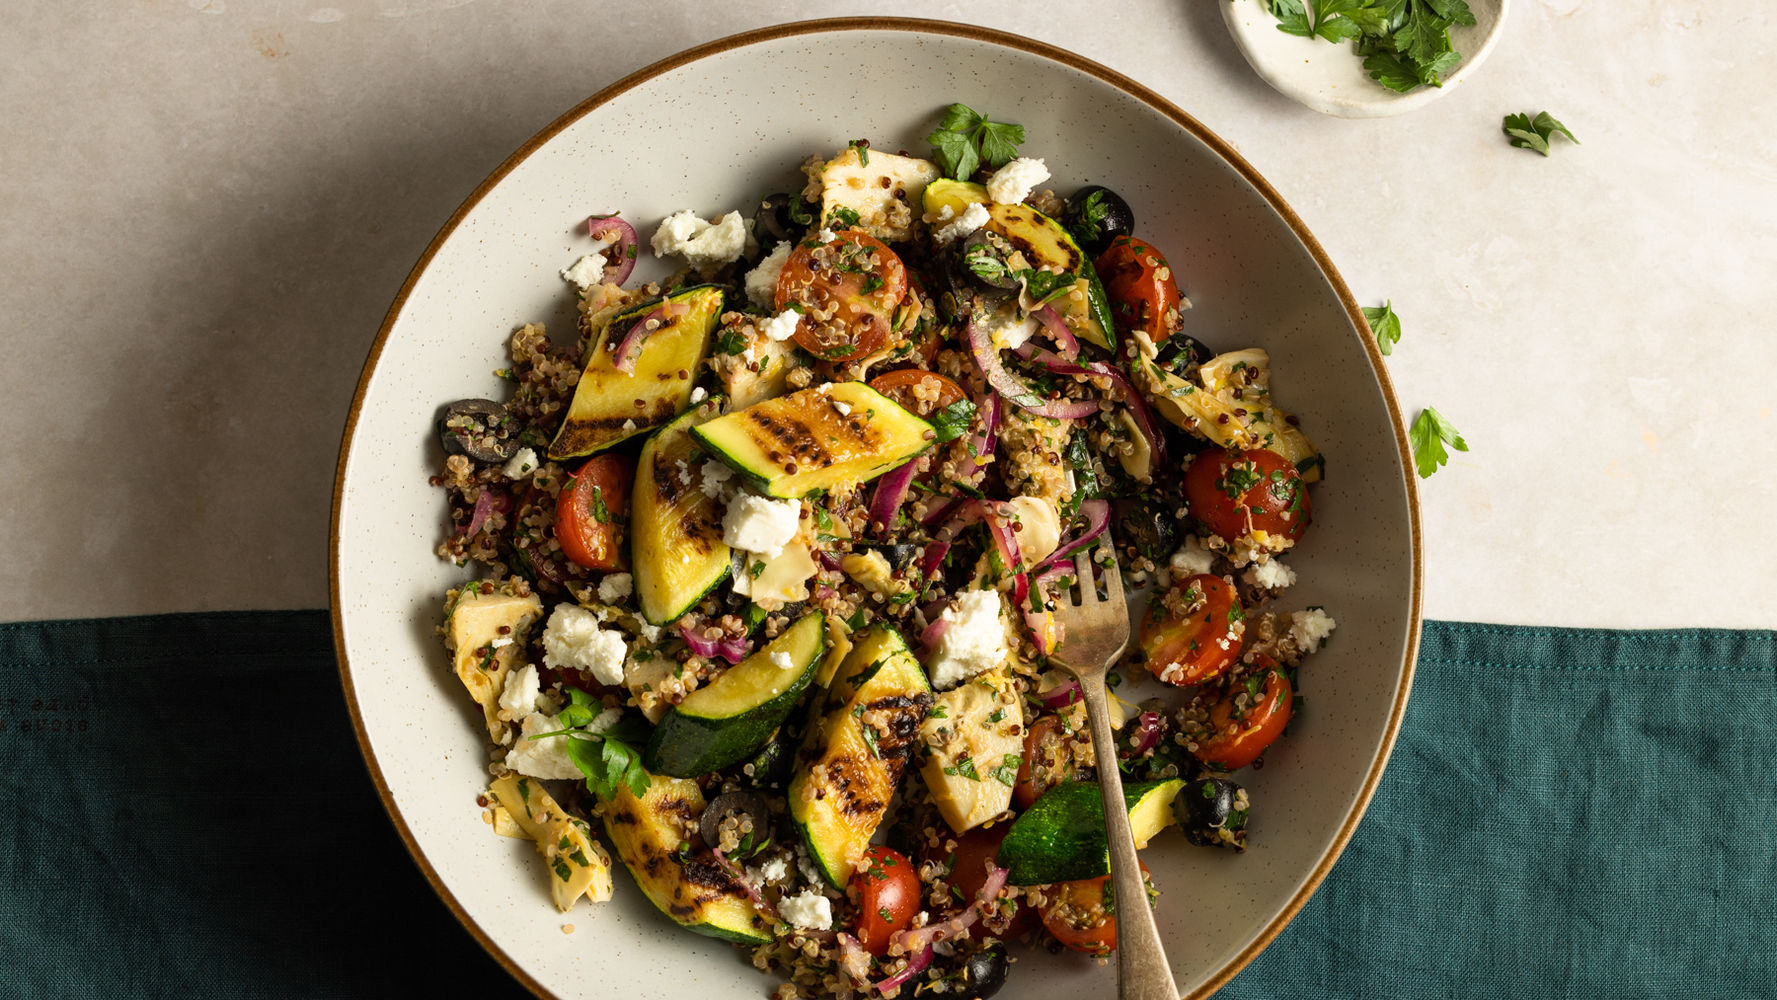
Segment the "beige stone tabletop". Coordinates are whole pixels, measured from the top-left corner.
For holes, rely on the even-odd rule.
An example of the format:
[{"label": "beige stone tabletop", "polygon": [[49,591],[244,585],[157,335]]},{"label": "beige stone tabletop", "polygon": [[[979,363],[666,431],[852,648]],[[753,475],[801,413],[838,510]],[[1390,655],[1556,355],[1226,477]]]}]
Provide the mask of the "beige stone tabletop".
[{"label": "beige stone tabletop", "polygon": [[[1439,102],[1401,118],[1352,121],[1321,117],[1268,89],[1237,54],[1214,0],[1117,0],[1117,17],[1083,16],[1081,4],[1045,0],[618,4],[475,0],[132,0],[128,2],[8,4],[0,34],[0,388],[4,417],[0,582],[6,620],[218,609],[325,607],[329,509],[339,436],[365,354],[401,281],[449,214],[506,155],[566,109],[618,77],[687,46],[770,23],[820,16],[890,13],[983,23],[1070,48],[1156,88],[1236,146],[1302,214],[1365,305],[1392,299],[1406,336],[1388,363],[1408,415],[1432,404],[1459,426],[1471,449],[1421,485],[1429,618],[1626,627],[1777,625],[1777,332],[1777,14],[1761,0],[1517,0],[1491,60]],[[1505,144],[1501,116],[1548,109],[1582,139],[1547,158]]]}]

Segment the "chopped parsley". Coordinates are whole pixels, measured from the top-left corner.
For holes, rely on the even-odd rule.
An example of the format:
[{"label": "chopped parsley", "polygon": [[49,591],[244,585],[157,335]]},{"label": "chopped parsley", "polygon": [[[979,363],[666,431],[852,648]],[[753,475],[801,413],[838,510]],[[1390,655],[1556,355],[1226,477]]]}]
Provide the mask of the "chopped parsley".
[{"label": "chopped parsley", "polygon": [[959,438],[971,428],[977,411],[977,404],[967,399],[960,399],[931,414],[927,419],[935,431],[934,442],[941,443]]}]

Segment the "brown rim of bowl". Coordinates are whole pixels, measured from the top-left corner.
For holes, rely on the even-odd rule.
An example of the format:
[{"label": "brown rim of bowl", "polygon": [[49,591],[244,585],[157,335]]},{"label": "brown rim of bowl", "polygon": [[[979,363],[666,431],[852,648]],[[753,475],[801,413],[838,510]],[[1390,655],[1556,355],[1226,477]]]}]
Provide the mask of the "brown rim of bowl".
[{"label": "brown rim of bowl", "polygon": [[[1211,148],[1257,190],[1302,242],[1336,293],[1356,331],[1368,329],[1361,310],[1319,242],[1275,189],[1227,143],[1157,92],[1104,65],[1052,45],[994,29],[937,20],[889,17],[848,17],[795,22],[738,33],[687,49],[628,75],[584,100],[533,136],[478,185],[433,238],[397,294],[369,351],[344,429],[336,472],[330,529],[329,584],[334,641],[346,703],[362,755],[379,796],[408,851],[431,886],[465,928],[509,973],[542,999],[559,1000],[493,942],[442,883],[395,804],[375,758],[357,703],[344,644],[339,589],[339,531],[345,473],[363,398],[387,338],[417,280],[469,210],[536,149],[593,109],[653,78],[711,54],[789,36],[844,31],[899,31],[952,36],[995,44],[1033,54],[1088,74],[1125,92],[1158,111]],[[1400,683],[1379,752],[1354,804],[1331,845],[1293,897],[1251,943],[1184,1000],[1203,1000],[1218,990],[1260,953],[1307,902],[1342,852],[1372,798],[1395,741],[1411,687],[1422,621],[1422,535],[1410,448],[1401,411],[1380,352],[1371,338],[1362,338],[1394,425],[1408,503],[1412,562],[1411,610]]]}]

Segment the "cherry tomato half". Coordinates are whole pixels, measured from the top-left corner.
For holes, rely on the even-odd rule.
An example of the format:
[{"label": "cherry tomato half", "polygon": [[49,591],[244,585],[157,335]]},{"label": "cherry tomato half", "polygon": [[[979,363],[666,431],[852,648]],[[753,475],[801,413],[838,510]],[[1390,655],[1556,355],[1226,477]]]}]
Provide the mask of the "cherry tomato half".
[{"label": "cherry tomato half", "polygon": [[1123,331],[1144,331],[1156,345],[1168,338],[1180,325],[1179,307],[1180,298],[1175,277],[1164,256],[1146,242],[1124,235],[1115,238],[1110,245],[1095,261],[1095,267],[1108,296],[1114,321]]},{"label": "cherry tomato half", "polygon": [[570,479],[559,494],[555,522],[557,538],[565,555],[576,564],[591,569],[608,571],[622,568],[625,563],[622,544],[633,478],[633,461],[620,455],[602,454],[589,459]]},{"label": "cherry tomato half", "polygon": [[898,369],[877,376],[869,381],[870,387],[881,393],[916,415],[923,417],[966,398],[967,394],[963,387],[952,379],[940,373],[918,369]]},{"label": "cherry tomato half", "polygon": [[[1000,822],[989,828],[977,827],[957,837],[957,849],[949,856],[950,868],[949,883],[971,905],[978,897],[989,872],[997,863],[998,852],[1012,824],[1008,822]],[[1021,902],[1008,921],[994,915],[984,918],[984,924],[994,935],[1006,939],[1020,937],[1034,926],[1036,919],[1031,909]]]},{"label": "cherry tomato half", "polygon": [[[1040,915],[1044,926],[1055,939],[1070,949],[1101,956],[1114,952],[1117,946],[1117,924],[1116,911],[1121,901],[1115,898],[1110,875],[1056,884],[1045,889],[1046,902]],[[1149,871],[1144,861],[1142,868],[1144,883],[1148,883]]]},{"label": "cherry tomato half", "polygon": [[863,863],[855,872],[848,886],[848,893],[855,888],[859,910],[854,931],[861,946],[873,956],[885,955],[894,934],[909,927],[920,907],[921,885],[918,875],[908,858],[892,848],[874,844],[866,850]]},{"label": "cherry tomato half", "polygon": [[[1237,770],[1251,764],[1276,740],[1288,723],[1292,711],[1293,689],[1287,676],[1269,656],[1255,656],[1252,673],[1247,675],[1245,682],[1232,686],[1209,710],[1210,735],[1207,740],[1200,741],[1195,754],[1200,760],[1227,771]],[[1240,695],[1245,695],[1249,703],[1243,709],[1239,704]]]},{"label": "cherry tomato half", "polygon": [[886,346],[892,336],[895,311],[907,293],[907,271],[898,256],[884,243],[858,230],[844,230],[826,244],[813,237],[800,242],[787,258],[774,293],[777,310],[796,306],[803,313],[794,335],[796,342],[819,359],[842,362],[866,356]]},{"label": "cherry tomato half", "polygon": [[[1022,761],[1014,784],[1013,799],[1020,811],[1027,809],[1051,787],[1063,780],[1062,769],[1067,753],[1063,745],[1065,735],[1061,718],[1054,715],[1044,715],[1028,726],[1025,736]],[[1042,762],[1041,774],[1033,772],[1033,762]]]},{"label": "cherry tomato half", "polygon": [[1219,676],[1239,660],[1244,642],[1244,610],[1235,589],[1222,577],[1202,573],[1177,581],[1165,597],[1150,601],[1142,626],[1141,642],[1149,671],[1162,682],[1180,686],[1199,684]]},{"label": "cherry tomato half", "polygon": [[1185,473],[1184,488],[1190,514],[1213,533],[1229,541],[1260,530],[1299,541],[1312,517],[1308,489],[1293,464],[1278,453],[1263,449],[1252,449],[1233,454],[1214,449],[1197,454]]}]

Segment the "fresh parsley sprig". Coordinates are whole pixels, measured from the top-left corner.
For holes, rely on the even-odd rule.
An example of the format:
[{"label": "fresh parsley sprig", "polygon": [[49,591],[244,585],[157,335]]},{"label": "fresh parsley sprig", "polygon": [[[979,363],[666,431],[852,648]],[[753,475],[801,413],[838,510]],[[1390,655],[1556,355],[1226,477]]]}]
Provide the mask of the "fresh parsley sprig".
[{"label": "fresh parsley sprig", "polygon": [[1505,115],[1501,129],[1509,138],[1510,145],[1517,148],[1533,149],[1546,157],[1550,155],[1550,141],[1557,132],[1576,144],[1580,142],[1565,125],[1551,116],[1545,110],[1532,117],[1528,114]]},{"label": "fresh parsley sprig", "polygon": [[1404,93],[1423,85],[1441,86],[1443,75],[1461,62],[1461,55],[1453,49],[1448,32],[1453,25],[1475,25],[1475,16],[1464,0],[1302,0],[1263,0],[1270,12],[1279,19],[1279,31],[1303,37],[1319,37],[1329,42],[1354,41],[1370,77],[1387,88]]},{"label": "fresh parsley sprig", "polygon": [[566,738],[565,752],[585,777],[588,790],[602,799],[608,800],[614,796],[620,783],[637,796],[644,794],[651,784],[651,777],[642,763],[642,755],[638,747],[645,745],[650,735],[649,727],[639,719],[627,715],[603,731],[595,733],[584,729],[600,715],[603,709],[583,690],[567,687],[570,703],[558,716],[565,728],[552,732],[533,735],[530,739]]},{"label": "fresh parsley sprig", "polygon": [[1409,428],[1409,438],[1418,475],[1422,478],[1427,478],[1449,461],[1446,445],[1464,452],[1470,450],[1454,425],[1433,407],[1425,407]]},{"label": "fresh parsley sprig", "polygon": [[1391,355],[1394,347],[1401,338],[1402,332],[1399,318],[1392,309],[1392,302],[1388,299],[1383,307],[1363,307],[1362,311],[1382,354],[1386,356]]},{"label": "fresh parsley sprig", "polygon": [[977,411],[977,405],[968,399],[961,399],[944,407],[931,415],[928,419],[935,432],[934,443],[943,443],[960,437],[970,429]]},{"label": "fresh parsley sprig", "polygon": [[1016,157],[1019,145],[1026,139],[1023,127],[1017,124],[991,121],[988,117],[960,103],[953,103],[946,110],[938,128],[926,137],[933,147],[934,157],[945,176],[959,180],[969,180],[983,163],[994,170]]}]

